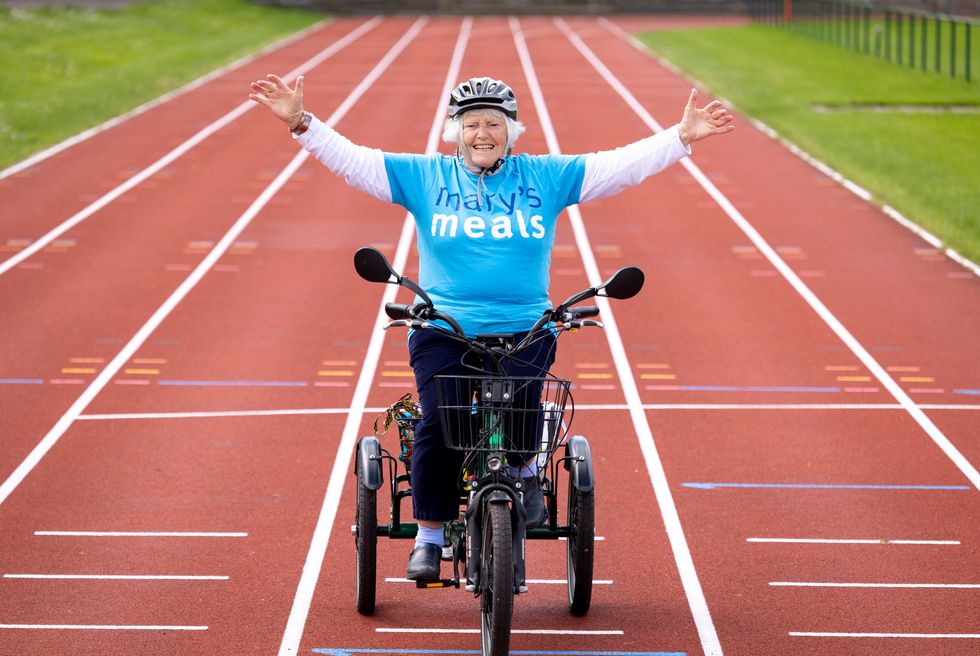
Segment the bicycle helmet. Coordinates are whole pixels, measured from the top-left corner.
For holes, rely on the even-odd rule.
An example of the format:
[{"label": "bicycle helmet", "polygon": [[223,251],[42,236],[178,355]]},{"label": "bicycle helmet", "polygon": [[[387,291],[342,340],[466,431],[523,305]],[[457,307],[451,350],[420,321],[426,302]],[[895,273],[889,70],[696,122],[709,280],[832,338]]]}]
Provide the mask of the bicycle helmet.
[{"label": "bicycle helmet", "polygon": [[451,93],[448,108],[448,118],[456,118],[466,111],[474,109],[497,109],[513,120],[517,120],[517,101],[512,89],[502,81],[486,77],[470,79],[458,85]]}]

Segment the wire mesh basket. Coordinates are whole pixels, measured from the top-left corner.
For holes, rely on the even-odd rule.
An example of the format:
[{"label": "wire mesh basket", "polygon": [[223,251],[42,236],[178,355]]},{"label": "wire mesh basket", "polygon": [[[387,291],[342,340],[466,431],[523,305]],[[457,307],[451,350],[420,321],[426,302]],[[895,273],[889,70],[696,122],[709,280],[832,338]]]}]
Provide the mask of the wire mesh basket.
[{"label": "wire mesh basket", "polygon": [[570,380],[546,377],[509,377],[436,375],[437,398],[444,440],[448,448],[467,451],[502,451],[528,454],[525,459],[529,459],[534,454],[549,453],[562,443],[565,431],[562,419],[570,394]]}]

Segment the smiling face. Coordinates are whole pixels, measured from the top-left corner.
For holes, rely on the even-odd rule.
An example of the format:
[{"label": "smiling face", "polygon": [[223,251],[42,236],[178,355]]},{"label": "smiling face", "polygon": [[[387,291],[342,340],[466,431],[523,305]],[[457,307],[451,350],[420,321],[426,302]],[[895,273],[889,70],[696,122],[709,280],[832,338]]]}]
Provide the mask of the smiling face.
[{"label": "smiling face", "polygon": [[494,110],[474,110],[464,114],[461,120],[461,136],[463,147],[463,152],[468,164],[472,164],[481,168],[490,168],[500,159],[505,156],[508,138],[506,119],[502,113]]}]

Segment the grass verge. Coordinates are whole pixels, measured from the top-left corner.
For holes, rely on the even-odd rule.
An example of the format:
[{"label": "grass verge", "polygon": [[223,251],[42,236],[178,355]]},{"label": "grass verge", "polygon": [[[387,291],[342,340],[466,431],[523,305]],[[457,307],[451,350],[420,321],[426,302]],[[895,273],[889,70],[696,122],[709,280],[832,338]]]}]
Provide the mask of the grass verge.
[{"label": "grass verge", "polygon": [[0,169],[46,147],[137,106],[324,17],[320,14],[253,4],[242,0],[153,0],[118,9],[91,10],[78,8],[0,9],[0,102]]},{"label": "grass verge", "polygon": [[[980,187],[977,176],[980,160],[980,84],[901,67],[800,35],[760,25],[652,32],[640,36],[647,46],[705,84],[713,94],[726,98],[743,113],[759,119],[808,152],[870,191],[878,202],[891,205],[973,262],[980,262]],[[921,113],[898,110],[901,105],[967,106],[971,113]],[[896,111],[869,111],[861,105],[883,105]],[[833,113],[817,111],[816,106],[837,107]]]}]

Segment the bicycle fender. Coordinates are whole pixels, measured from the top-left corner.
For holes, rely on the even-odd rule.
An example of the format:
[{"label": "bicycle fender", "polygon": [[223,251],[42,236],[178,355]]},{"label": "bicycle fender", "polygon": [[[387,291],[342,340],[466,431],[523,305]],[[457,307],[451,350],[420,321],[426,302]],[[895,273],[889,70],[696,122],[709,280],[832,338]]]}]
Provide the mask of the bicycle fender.
[{"label": "bicycle fender", "polygon": [[568,438],[566,445],[566,455],[573,459],[570,463],[570,474],[572,483],[578,491],[589,492],[594,488],[595,481],[594,474],[594,467],[590,447],[588,441],[584,436],[577,435]]},{"label": "bicycle fender", "polygon": [[512,501],[511,496],[502,490],[492,490],[487,496],[486,503],[509,503]]},{"label": "bicycle fender", "polygon": [[373,436],[363,436],[358,444],[357,451],[357,458],[359,459],[360,469],[365,486],[372,490],[379,490],[383,483],[383,473],[380,458],[381,449],[379,440]]}]

